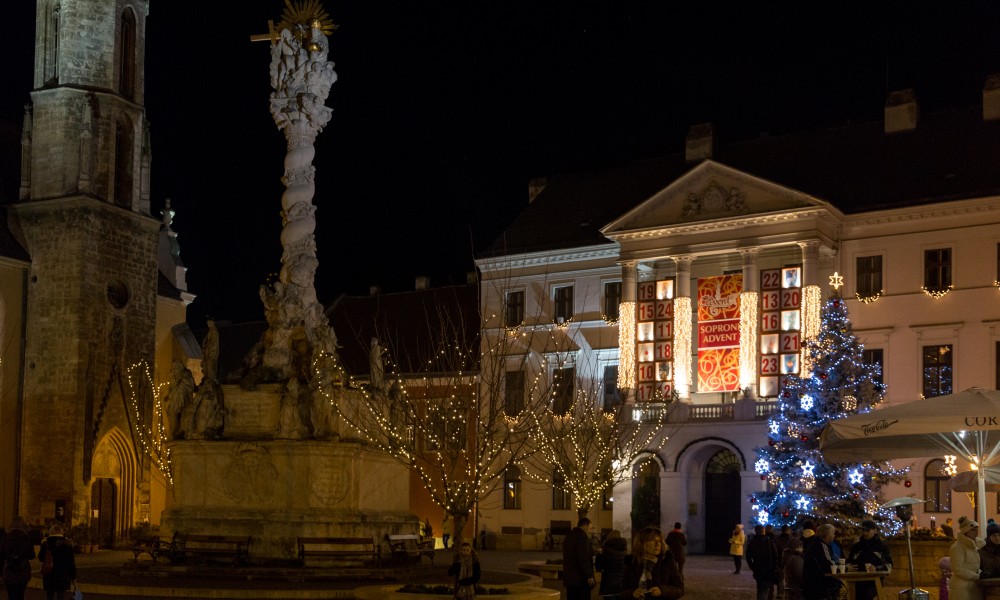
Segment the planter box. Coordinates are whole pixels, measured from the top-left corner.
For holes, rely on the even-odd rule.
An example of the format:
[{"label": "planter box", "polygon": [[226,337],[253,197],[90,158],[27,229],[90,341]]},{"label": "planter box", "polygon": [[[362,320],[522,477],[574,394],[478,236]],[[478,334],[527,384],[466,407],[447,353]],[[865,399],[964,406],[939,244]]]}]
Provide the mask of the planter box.
[{"label": "planter box", "polygon": [[[914,571],[914,584],[918,587],[938,587],[941,579],[941,572],[938,562],[944,557],[948,556],[948,551],[954,540],[911,541]],[[910,588],[910,571],[906,539],[893,539],[885,540],[891,552],[893,563],[893,568],[884,585]]]}]

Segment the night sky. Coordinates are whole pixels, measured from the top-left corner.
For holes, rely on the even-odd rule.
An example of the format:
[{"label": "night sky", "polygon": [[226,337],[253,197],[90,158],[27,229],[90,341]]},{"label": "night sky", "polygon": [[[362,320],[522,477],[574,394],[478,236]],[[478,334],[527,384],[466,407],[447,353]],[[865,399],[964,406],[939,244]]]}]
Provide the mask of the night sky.
[{"label": "night sky", "polygon": [[[490,243],[526,203],[529,178],[605,166],[681,150],[689,125],[711,121],[721,142],[880,118],[888,90],[914,87],[924,112],[979,103],[984,76],[1000,70],[1000,2],[602,2],[432,2],[355,0],[323,3],[339,29],[332,34],[330,55],[339,77],[328,101],[334,116],[317,140],[318,295],[327,304],[342,293],[365,295],[372,284],[387,292],[411,290],[416,276],[428,275],[435,286],[461,282],[473,265],[473,252]],[[280,181],[285,144],[268,111],[270,45],[248,41],[281,16],[282,1],[153,0],[148,22],[146,100],[152,143],[152,203],[156,216],[170,197],[190,288],[199,297],[189,310],[192,326],[199,328],[207,314],[218,320],[246,321],[263,318],[256,288],[280,268]],[[0,120],[18,125],[31,87],[34,2],[19,0],[6,10],[0,48],[7,60],[0,95]]]}]

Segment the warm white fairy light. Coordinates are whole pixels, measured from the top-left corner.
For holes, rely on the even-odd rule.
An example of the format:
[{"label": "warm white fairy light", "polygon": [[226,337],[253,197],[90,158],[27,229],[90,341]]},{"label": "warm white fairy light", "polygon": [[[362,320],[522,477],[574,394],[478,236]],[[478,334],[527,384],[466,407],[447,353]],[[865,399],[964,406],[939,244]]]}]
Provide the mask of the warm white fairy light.
[{"label": "warm white fairy light", "polygon": [[619,322],[619,364],[617,385],[620,390],[633,390],[636,384],[635,380],[636,358],[635,350],[636,338],[636,321],[635,317],[636,303],[632,301],[620,303]]},{"label": "warm white fairy light", "polygon": [[945,455],[944,457],[945,465],[942,469],[943,473],[949,476],[954,477],[958,472],[956,461],[957,457],[954,455]]},{"label": "warm white fairy light", "polygon": [[740,338],[740,371],[739,375],[740,389],[744,390],[752,387],[757,382],[757,369],[758,315],[758,293],[754,291],[743,291],[740,296],[740,322],[739,326]]},{"label": "warm white fairy light", "polygon": [[921,288],[924,293],[929,296],[935,299],[939,299],[945,296],[954,288],[951,284],[946,287],[942,288],[934,288],[930,289],[926,287]]},{"label": "warm white fairy light", "polygon": [[690,297],[676,297],[674,301],[674,377],[675,387],[681,398],[689,398],[691,385],[692,320],[692,303]]},{"label": "warm white fairy light", "polygon": [[[164,423],[164,406],[163,399],[167,386],[163,384],[154,384],[149,365],[144,359],[128,367],[127,378],[129,390],[129,399],[135,437],[139,446],[135,451],[149,458],[151,462],[163,475],[169,485],[173,485],[170,451],[166,446],[168,435]],[[151,414],[146,416],[140,397],[148,392],[152,399]],[[140,388],[144,391],[140,395]]]},{"label": "warm white fairy light", "polygon": [[[809,285],[802,288],[802,320],[801,339],[815,339],[819,333],[821,324],[822,294],[819,286]],[[810,376],[812,367],[805,344],[803,344],[800,359],[800,377],[806,378]]]}]

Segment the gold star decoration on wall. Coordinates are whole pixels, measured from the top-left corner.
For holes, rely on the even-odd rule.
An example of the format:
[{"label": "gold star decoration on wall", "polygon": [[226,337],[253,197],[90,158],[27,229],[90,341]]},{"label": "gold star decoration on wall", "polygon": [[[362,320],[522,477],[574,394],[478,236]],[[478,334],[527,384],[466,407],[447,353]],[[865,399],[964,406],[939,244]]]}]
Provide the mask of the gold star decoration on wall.
[{"label": "gold star decoration on wall", "polygon": [[843,277],[838,272],[834,272],[834,274],[829,277],[829,282],[830,286],[839,291],[839,288],[843,286]]}]

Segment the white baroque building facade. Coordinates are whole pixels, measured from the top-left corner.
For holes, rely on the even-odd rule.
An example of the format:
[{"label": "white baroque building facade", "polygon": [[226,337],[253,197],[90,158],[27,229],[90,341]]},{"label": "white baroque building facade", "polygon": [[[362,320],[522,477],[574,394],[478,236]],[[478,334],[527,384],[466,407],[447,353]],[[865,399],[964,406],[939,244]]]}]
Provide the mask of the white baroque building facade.
[{"label": "white baroque building facade", "polygon": [[[767,444],[767,416],[773,412],[782,374],[800,372],[800,341],[818,331],[820,306],[839,282],[856,335],[865,346],[865,359],[882,367],[887,406],[976,387],[998,388],[1000,349],[1000,108],[996,76],[985,80],[982,105],[921,116],[912,90],[890,93],[884,120],[726,145],[715,142],[711,125],[692,126],[683,153],[593,173],[574,174],[532,181],[529,205],[491,248],[477,256],[486,326],[548,330],[567,338],[562,352],[546,355],[549,378],[568,368],[604,387],[595,402],[613,401],[615,385],[624,389],[638,419],[674,404],[662,433],[668,442],[639,460],[656,477],[663,530],[679,521],[689,536],[689,551],[728,553],[727,538],[734,524],[752,521],[751,496],[766,484],[754,470],[755,447]],[[538,547],[546,529],[559,530],[577,515],[553,487],[518,481],[515,473],[480,509],[480,528],[496,534],[499,546]],[[910,467],[908,481],[885,490],[886,500],[907,495],[933,500],[916,511],[919,526],[974,512],[966,494],[951,491],[939,455],[895,464]],[[632,498],[642,478],[617,483],[604,504],[589,513],[601,530],[617,529],[630,538]],[[998,493],[987,494],[987,516],[1000,512]]]}]

